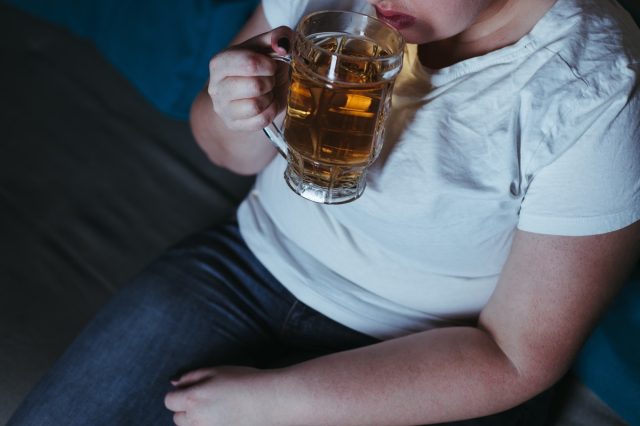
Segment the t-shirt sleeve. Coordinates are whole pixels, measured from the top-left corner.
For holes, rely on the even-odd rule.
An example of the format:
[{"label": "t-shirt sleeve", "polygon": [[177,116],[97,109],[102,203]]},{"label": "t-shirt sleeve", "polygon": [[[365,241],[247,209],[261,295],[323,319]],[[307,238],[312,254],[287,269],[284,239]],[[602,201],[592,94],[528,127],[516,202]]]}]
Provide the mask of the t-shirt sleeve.
[{"label": "t-shirt sleeve", "polygon": [[262,0],[263,9],[267,20],[272,27],[284,25],[294,28],[302,16],[314,11],[330,9],[345,10],[351,10],[363,13],[372,13],[371,7],[366,0],[266,0]]},{"label": "t-shirt sleeve", "polygon": [[637,81],[633,81],[609,100],[601,103],[590,117],[595,117],[586,130],[570,147],[553,161],[536,172],[531,181],[521,206],[518,228],[525,231],[545,234],[575,236],[602,234],[624,228],[640,219],[640,100]]},{"label": "t-shirt sleeve", "polygon": [[262,0],[262,4],[266,19],[273,28],[283,25],[293,28],[295,27],[299,19],[307,8],[309,0]]}]

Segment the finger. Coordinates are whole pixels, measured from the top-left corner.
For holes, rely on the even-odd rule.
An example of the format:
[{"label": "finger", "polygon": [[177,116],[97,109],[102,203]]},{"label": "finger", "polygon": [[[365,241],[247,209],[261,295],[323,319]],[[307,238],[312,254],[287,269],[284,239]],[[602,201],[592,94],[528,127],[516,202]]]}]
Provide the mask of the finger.
[{"label": "finger", "polygon": [[240,48],[232,48],[212,58],[210,65],[211,83],[216,84],[223,79],[229,76],[243,76],[247,77],[260,76],[272,76],[276,73],[277,65],[275,61],[268,56],[254,51]]},{"label": "finger", "polygon": [[271,31],[271,37],[269,41],[273,51],[282,56],[286,55],[290,52],[294,37],[294,33],[292,29],[286,26],[278,27]]},{"label": "finger", "polygon": [[215,56],[210,62],[210,69],[211,79],[216,82],[229,75],[233,71],[233,75],[244,76],[269,76],[275,74],[277,65],[268,55],[273,52],[282,55],[286,55],[289,51],[294,37],[294,33],[292,29],[285,26],[281,26],[253,38],[234,47],[230,48]]},{"label": "finger", "polygon": [[175,386],[183,387],[188,386],[214,376],[216,372],[215,368],[203,368],[195,370],[186,373],[176,380],[172,380],[171,383]]},{"label": "finger", "polygon": [[231,130],[252,132],[259,131],[270,125],[276,117],[278,109],[275,100],[263,111],[259,115],[246,119],[232,121],[227,124],[227,127]]},{"label": "finger", "polygon": [[248,119],[259,115],[273,103],[273,93],[269,93],[266,95],[249,99],[242,99],[230,102],[227,107],[226,116],[231,118],[233,120],[239,120]]},{"label": "finger", "polygon": [[243,99],[257,97],[269,93],[274,88],[276,80],[274,76],[248,77],[230,76],[220,81],[217,86],[213,88],[212,96],[224,99]]},{"label": "finger", "polygon": [[165,396],[164,403],[166,408],[176,413],[181,412],[185,412],[187,408],[187,390],[176,390],[170,392]]},{"label": "finger", "polygon": [[177,412],[179,413],[175,413],[173,417],[173,421],[176,426],[184,426],[188,425],[187,421],[186,414],[185,412]]},{"label": "finger", "polygon": [[245,46],[260,50],[266,53],[275,52],[281,55],[286,55],[289,49],[285,49],[282,45],[282,40],[284,39],[288,41],[290,46],[293,39],[294,33],[292,29],[286,26],[281,26],[259,35],[241,44],[243,46]]}]

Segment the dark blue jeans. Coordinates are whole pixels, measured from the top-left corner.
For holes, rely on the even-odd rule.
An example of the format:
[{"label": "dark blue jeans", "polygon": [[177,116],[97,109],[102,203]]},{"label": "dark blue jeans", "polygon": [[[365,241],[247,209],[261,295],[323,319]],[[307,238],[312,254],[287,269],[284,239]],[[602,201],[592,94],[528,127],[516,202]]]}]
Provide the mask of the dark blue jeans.
[{"label": "dark blue jeans", "polygon": [[[117,294],[86,328],[25,400],[8,423],[12,426],[172,425],[172,414],[164,408],[163,398],[170,389],[170,378],[199,367],[222,365],[247,365],[263,368],[282,366],[325,354],[376,343],[375,339],[342,326],[296,300],[255,258],[243,241],[235,224],[229,224],[196,235],[166,253]],[[463,425],[542,425],[540,418],[546,411],[546,393],[534,400],[500,415],[456,424]]]}]

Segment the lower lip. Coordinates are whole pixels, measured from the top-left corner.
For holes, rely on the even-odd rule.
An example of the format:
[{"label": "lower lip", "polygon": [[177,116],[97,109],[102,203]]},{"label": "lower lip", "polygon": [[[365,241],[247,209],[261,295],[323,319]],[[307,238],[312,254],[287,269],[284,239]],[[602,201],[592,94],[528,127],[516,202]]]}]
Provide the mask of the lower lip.
[{"label": "lower lip", "polygon": [[398,30],[401,30],[413,26],[417,18],[411,16],[405,15],[394,15],[386,16],[378,11],[377,14],[378,19],[389,24]]}]

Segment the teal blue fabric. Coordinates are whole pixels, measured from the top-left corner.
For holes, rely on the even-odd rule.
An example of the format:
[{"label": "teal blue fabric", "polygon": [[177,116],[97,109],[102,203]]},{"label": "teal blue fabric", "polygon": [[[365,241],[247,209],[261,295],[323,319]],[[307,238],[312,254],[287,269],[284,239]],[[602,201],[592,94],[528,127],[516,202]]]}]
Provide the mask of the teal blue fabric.
[{"label": "teal blue fabric", "polygon": [[5,3],[16,7],[52,22],[66,27],[76,34],[92,41],[107,59],[153,104],[162,111],[178,119],[186,119],[192,100],[205,83],[208,75],[208,61],[214,53],[225,47],[246,20],[257,4],[259,0],[167,0],[160,2],[149,0],[0,0]]},{"label": "teal blue fabric", "polygon": [[604,401],[632,426],[640,426],[640,276],[638,276],[626,285],[585,345],[574,367],[575,371],[584,383],[588,386]]}]

